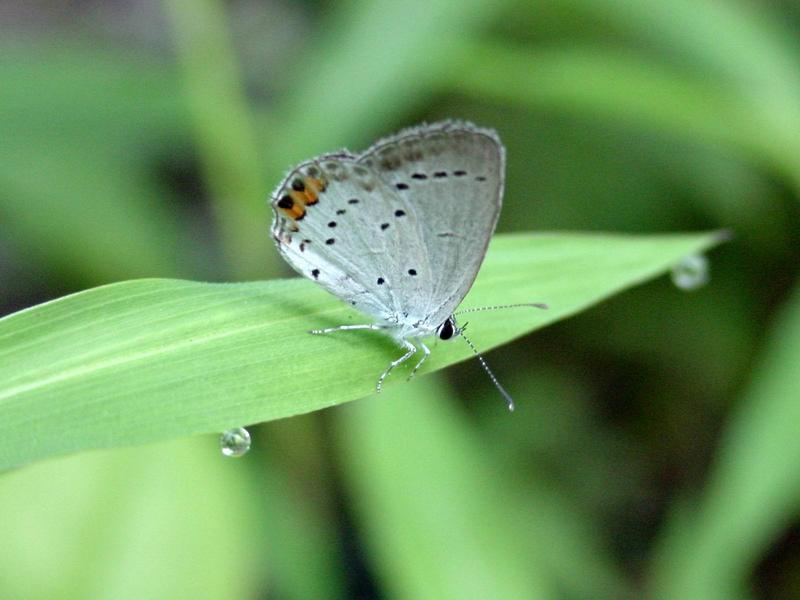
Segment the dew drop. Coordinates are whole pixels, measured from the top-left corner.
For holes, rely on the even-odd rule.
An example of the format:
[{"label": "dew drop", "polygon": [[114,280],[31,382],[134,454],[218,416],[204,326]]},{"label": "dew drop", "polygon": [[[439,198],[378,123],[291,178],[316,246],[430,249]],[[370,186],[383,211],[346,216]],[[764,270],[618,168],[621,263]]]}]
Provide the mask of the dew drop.
[{"label": "dew drop", "polygon": [[692,291],[700,288],[707,284],[709,280],[709,263],[707,258],[703,255],[689,255],[673,266],[671,273],[671,278],[674,285],[680,289],[686,291]]},{"label": "dew drop", "polygon": [[250,450],[251,444],[251,438],[249,433],[244,427],[237,427],[223,432],[220,437],[220,447],[221,451],[224,456],[234,458],[244,456]]}]

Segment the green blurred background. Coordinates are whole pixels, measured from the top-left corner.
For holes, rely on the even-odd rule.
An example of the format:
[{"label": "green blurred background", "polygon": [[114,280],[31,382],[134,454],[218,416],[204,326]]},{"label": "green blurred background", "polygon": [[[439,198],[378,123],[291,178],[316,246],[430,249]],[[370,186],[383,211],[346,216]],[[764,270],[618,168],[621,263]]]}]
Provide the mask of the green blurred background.
[{"label": "green blurred background", "polygon": [[497,128],[508,149],[507,192],[498,230],[604,230],[636,233],[729,228],[735,240],[712,254],[710,285],[687,295],[664,278],[488,355],[505,386],[515,392],[519,411],[511,415],[476,363],[467,363],[346,406],[253,428],[254,449],[240,461],[221,458],[216,439],[198,438],[149,447],[86,454],[27,467],[0,479],[0,598],[322,598],[787,599],[800,597],[800,296],[798,287],[800,166],[800,7],[790,0],[552,0],[540,2],[460,0],[310,2],[238,0],[4,1],[0,15],[0,316],[90,286],[150,275],[230,282],[288,275],[269,238],[267,196],[293,162],[343,146],[361,150],[375,138],[420,121],[454,117]]}]

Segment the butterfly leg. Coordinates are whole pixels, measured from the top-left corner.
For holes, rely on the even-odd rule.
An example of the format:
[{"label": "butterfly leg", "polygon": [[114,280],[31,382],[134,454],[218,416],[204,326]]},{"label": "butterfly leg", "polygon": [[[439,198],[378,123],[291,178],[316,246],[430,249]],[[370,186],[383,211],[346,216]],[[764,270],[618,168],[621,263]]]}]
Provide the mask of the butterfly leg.
[{"label": "butterfly leg", "polygon": [[414,377],[414,375],[431,353],[429,348],[420,340],[416,340],[420,347],[423,352],[423,356],[422,357],[412,370],[407,379],[408,380]]},{"label": "butterfly leg", "polygon": [[343,325],[329,328],[312,330],[308,333],[315,334],[326,334],[338,331],[361,330],[381,330],[384,328],[376,324],[362,324],[360,325]]},{"label": "butterfly leg", "polygon": [[402,340],[402,344],[408,351],[402,356],[396,360],[392,361],[385,371],[382,373],[377,382],[376,387],[377,392],[380,393],[382,389],[383,382],[387,376],[388,376],[392,369],[409,359],[419,350],[409,340]]}]

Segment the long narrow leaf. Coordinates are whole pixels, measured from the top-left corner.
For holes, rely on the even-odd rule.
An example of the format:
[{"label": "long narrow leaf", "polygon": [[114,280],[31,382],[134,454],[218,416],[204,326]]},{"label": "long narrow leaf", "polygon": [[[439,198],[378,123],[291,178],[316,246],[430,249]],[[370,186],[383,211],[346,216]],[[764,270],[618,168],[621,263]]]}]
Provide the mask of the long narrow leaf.
[{"label": "long narrow leaf", "polygon": [[709,600],[744,597],[747,583],[743,577],[752,570],[761,555],[797,515],[800,504],[800,438],[797,434],[800,411],[796,388],[797,368],[800,357],[800,295],[796,292],[773,332],[766,354],[743,397],[726,433],[707,489],[696,510],[679,512],[669,522],[659,559],[654,566],[655,597]]},{"label": "long narrow leaf", "polygon": [[[366,319],[307,280],[294,279],[240,284],[213,284],[172,280],[136,280],[97,288],[29,309],[0,320],[0,468],[75,450],[136,444],[285,417],[349,401],[373,393],[376,376],[399,351],[387,337],[369,331],[319,337],[306,334],[313,327],[362,322]],[[471,339],[486,350],[586,308],[619,291],[662,273],[684,255],[703,251],[719,241],[719,234],[631,236],[561,234],[496,236],[480,274],[463,306],[532,301],[549,302],[550,310],[519,309],[470,320]],[[460,341],[439,345],[423,373],[471,357],[471,350]],[[386,381],[391,386],[402,380],[402,372]]]}]

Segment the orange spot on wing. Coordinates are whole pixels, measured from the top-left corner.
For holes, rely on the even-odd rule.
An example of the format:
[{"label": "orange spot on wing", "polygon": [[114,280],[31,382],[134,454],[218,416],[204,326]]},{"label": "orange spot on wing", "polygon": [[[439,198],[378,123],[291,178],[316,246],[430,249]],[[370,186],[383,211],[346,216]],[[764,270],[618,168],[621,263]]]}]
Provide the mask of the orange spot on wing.
[{"label": "orange spot on wing", "polygon": [[280,209],[285,216],[293,220],[300,220],[305,216],[306,212],[305,208],[301,203],[296,203],[290,208],[282,208]]},{"label": "orange spot on wing", "polygon": [[300,205],[301,207],[305,206],[306,202],[306,196],[304,192],[300,191],[292,190],[288,192],[290,197],[291,197],[296,205]]},{"label": "orange spot on wing", "polygon": [[311,205],[316,204],[319,200],[318,195],[325,190],[327,184],[324,180],[316,178],[308,177],[304,181],[305,188],[306,204]]}]

